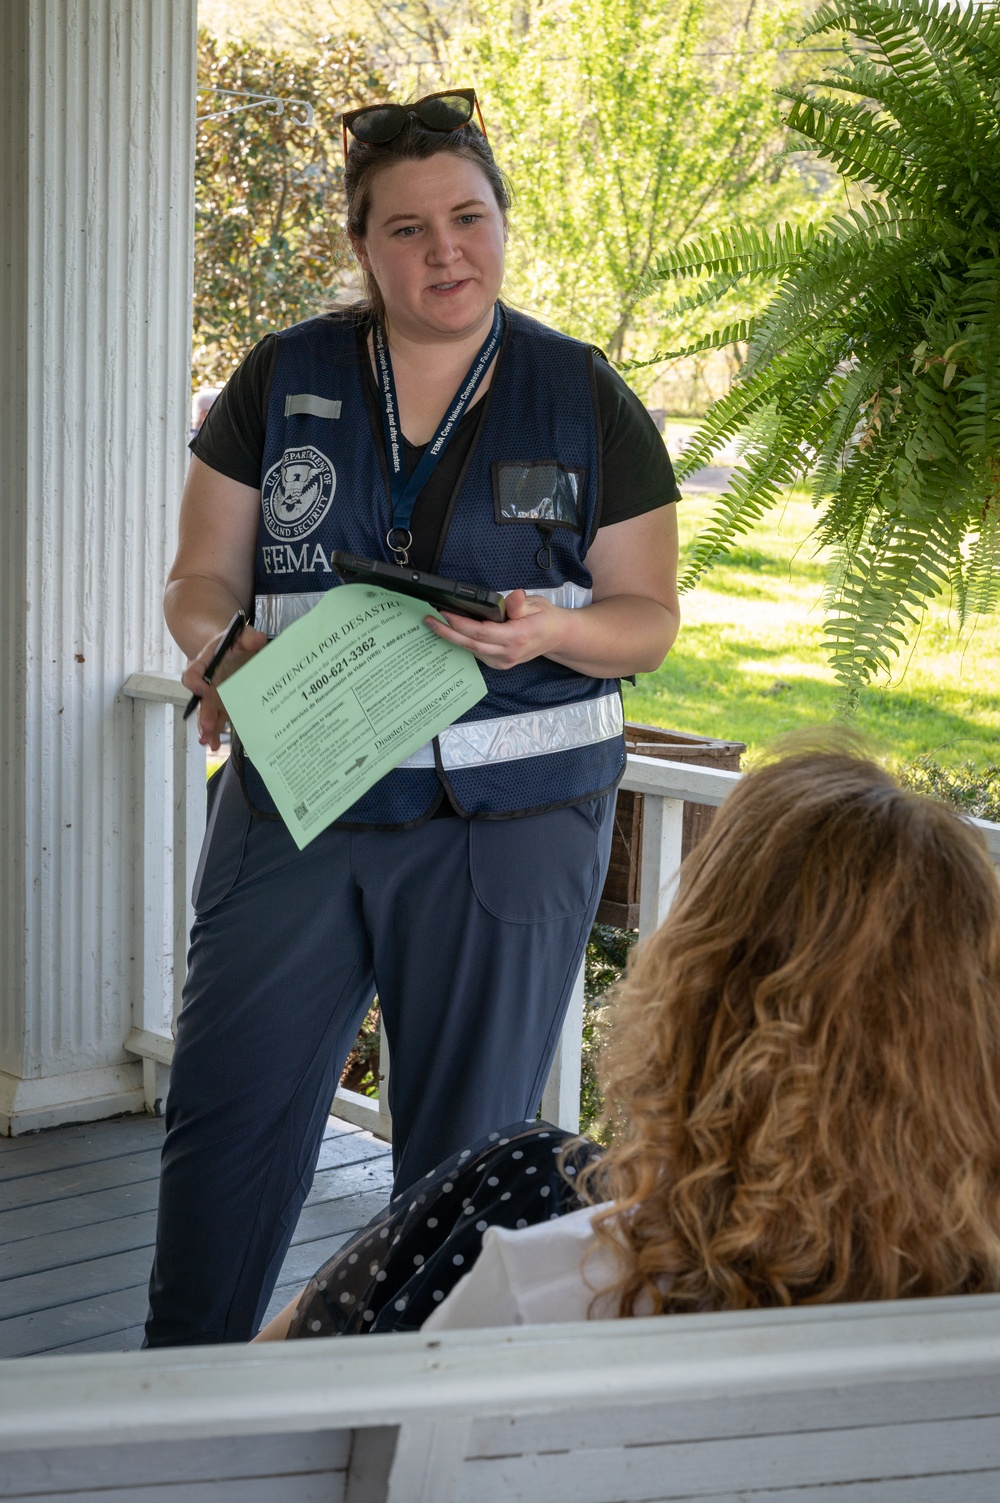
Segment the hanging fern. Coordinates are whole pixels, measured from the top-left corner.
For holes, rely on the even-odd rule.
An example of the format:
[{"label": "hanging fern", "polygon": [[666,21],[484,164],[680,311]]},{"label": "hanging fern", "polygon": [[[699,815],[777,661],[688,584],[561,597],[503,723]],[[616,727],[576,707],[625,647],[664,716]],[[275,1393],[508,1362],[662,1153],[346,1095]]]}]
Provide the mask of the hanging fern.
[{"label": "hanging fern", "polygon": [[675,310],[704,306],[744,288],[770,286],[770,301],[752,320],[732,321],[665,359],[746,341],[747,358],[731,391],[712,406],[679,468],[682,478],[704,464],[722,443],[740,434],[745,448],[728,490],[696,545],[682,587],[689,588],[799,479],[808,477],[819,518],[815,538],[834,552],[827,590],[826,644],[846,705],[906,647],[930,599],[951,585],[962,616],[994,609],[1000,592],[1000,9],[996,0],[957,6],[930,0],[844,0],[819,7],[807,36],[843,36],[845,59],[799,91],[784,91],[791,131],[835,166],[856,197],[853,209],[805,232],[781,226],[769,234],[744,227],[699,239],[660,257],[647,282],[689,283]]}]

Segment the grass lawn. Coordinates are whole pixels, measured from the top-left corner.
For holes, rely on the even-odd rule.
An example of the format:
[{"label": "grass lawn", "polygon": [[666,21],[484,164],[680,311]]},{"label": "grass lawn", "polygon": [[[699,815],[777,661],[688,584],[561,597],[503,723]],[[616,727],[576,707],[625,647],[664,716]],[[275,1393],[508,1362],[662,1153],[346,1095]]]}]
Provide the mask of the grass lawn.
[{"label": "grass lawn", "polygon": [[[682,602],[683,625],[676,645],[658,673],[640,676],[636,688],[624,687],[627,718],[698,734],[746,742],[751,753],[791,730],[834,723],[838,692],[822,648],[822,559],[815,556],[808,536],[815,516],[805,495],[797,492],[781,510],[776,510]],[[978,768],[1000,761],[1000,692],[995,671],[1000,651],[1000,616],[986,617],[959,634],[957,617],[943,599],[930,609],[910,656],[897,662],[891,683],[864,692],[855,723],[875,751],[895,763],[928,753],[945,767],[972,761]],[[710,513],[717,498],[688,493],[678,509],[683,552]]]}]

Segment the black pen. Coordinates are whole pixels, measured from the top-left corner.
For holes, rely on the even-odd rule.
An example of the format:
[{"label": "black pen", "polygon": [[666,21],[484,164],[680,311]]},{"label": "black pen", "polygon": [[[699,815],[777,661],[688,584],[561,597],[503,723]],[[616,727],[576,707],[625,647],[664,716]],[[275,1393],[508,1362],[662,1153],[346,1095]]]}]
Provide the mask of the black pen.
[{"label": "black pen", "polygon": [[[224,637],[209,663],[203,675],[206,682],[210,683],[223,658],[241,634],[247,623],[246,613],[241,609],[235,613],[227,628]],[[183,714],[183,719],[187,720],[200,703],[201,696],[193,694]]]}]

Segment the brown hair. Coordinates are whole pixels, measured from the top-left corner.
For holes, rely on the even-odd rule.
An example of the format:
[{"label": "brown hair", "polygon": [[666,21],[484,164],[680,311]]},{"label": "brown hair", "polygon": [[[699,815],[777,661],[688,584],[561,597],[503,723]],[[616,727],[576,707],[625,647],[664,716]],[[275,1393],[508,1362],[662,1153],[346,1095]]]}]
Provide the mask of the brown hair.
[{"label": "brown hair", "polygon": [[[387,143],[375,145],[350,138],[344,175],[344,184],[347,203],[347,229],[354,238],[362,239],[366,236],[373,184],[380,173],[400,161],[425,160],[443,152],[466,158],[484,173],[502,215],[506,221],[511,205],[511,192],[506,178],[495,161],[491,147],[480,129],[472,123],[458,130],[442,132],[427,129],[415,117],[409,116],[400,134]],[[363,307],[384,316],[384,304],[376,280],[367,272],[363,272],[368,303]]]},{"label": "brown hair", "polygon": [[722,807],[708,836],[683,866],[679,896],[661,929],[639,948],[617,1000],[614,1041],[605,1066],[614,1146],[583,1178],[589,1198],[615,1202],[594,1220],[598,1238],[618,1250],[623,1273],[609,1292],[621,1313],[710,1310],[994,1291],[1000,1289],[1000,889],[979,835],[945,806],[905,791],[882,768],[848,751],[796,753],[746,776]]}]

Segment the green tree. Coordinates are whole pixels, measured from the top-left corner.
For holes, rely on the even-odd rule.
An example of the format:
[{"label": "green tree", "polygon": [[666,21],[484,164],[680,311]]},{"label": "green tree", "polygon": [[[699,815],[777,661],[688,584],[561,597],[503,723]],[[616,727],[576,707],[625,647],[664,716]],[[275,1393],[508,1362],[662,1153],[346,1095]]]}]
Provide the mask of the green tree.
[{"label": "green tree", "polygon": [[783,52],[802,23],[802,8],[744,0],[681,0],[667,8],[658,0],[528,0],[478,0],[472,26],[462,37],[469,76],[476,82],[499,158],[511,175],[516,194],[508,287],[513,299],[570,332],[597,342],[614,358],[650,354],[664,334],[659,315],[671,299],[665,292],[649,297],[648,273],[661,247],[706,227],[763,222],[794,211],[817,186],[805,182],[787,156],[787,138],[771,100],[775,75],[793,65]]},{"label": "green tree", "polygon": [[[342,140],[339,113],[383,88],[358,40],[326,41],[312,58],[235,40],[221,42],[203,29],[199,34],[199,84],[204,90],[273,95],[308,102],[316,112],[311,127],[303,123],[303,111],[289,105],[279,115],[266,106],[199,122],[196,157],[194,384],[223,382],[249,348],[262,334],[313,314],[327,304],[352,260],[342,225]],[[247,104],[224,93],[202,92],[200,114],[206,115]]]},{"label": "green tree", "polygon": [[668,283],[697,278],[696,290],[673,306],[674,317],[765,288],[770,297],[759,316],[735,323],[727,319],[675,355],[745,339],[749,355],[732,391],[710,410],[680,469],[690,474],[728,437],[746,435],[745,456],[696,550],[685,583],[689,587],[799,479],[810,475],[820,544],[833,545],[836,560],[828,585],[827,644],[848,707],[911,638],[929,599],[951,586],[961,618],[995,607],[1000,569],[1000,12],[994,0],[959,7],[928,0],[844,0],[819,9],[809,37],[844,37],[845,58],[809,87],[788,91],[788,126],[844,174],[854,209],[809,230],[736,228],[662,255],[653,272]]}]

